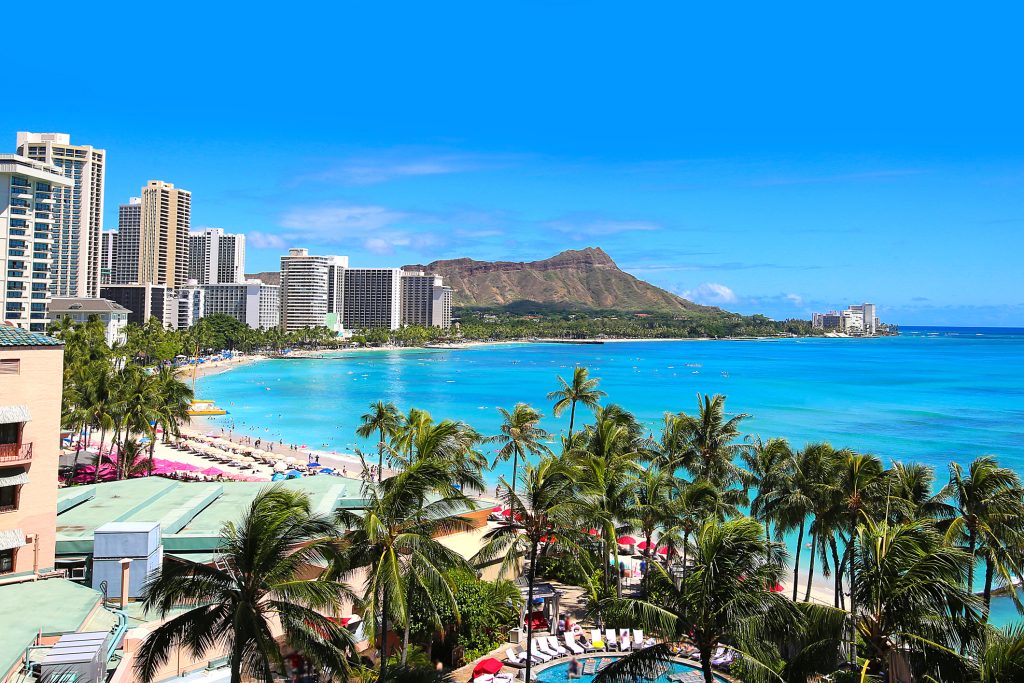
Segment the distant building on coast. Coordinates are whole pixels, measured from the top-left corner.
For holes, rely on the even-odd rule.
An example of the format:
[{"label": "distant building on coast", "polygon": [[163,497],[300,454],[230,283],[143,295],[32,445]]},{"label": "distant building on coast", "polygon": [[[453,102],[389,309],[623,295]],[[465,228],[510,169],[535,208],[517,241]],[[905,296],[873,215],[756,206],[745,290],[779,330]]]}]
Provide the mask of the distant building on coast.
[{"label": "distant building on coast", "polygon": [[875,336],[883,329],[877,316],[875,303],[864,303],[859,305],[852,305],[842,311],[832,311],[824,313],[814,313],[812,317],[812,328],[843,333],[858,336]]},{"label": "distant building on coast", "polygon": [[245,236],[241,234],[230,234],[219,228],[206,228],[201,231],[189,233],[189,278],[195,280],[201,285],[243,282],[245,269]]},{"label": "distant building on coast", "polygon": [[404,325],[417,325],[447,328],[451,326],[452,292],[439,275],[429,275],[421,271],[404,271],[400,268],[349,268],[347,256],[313,256],[305,249],[298,248],[281,257],[280,285],[281,327],[290,332],[313,326],[326,326],[338,332],[345,330],[384,329],[395,330]]},{"label": "distant building on coast", "polygon": [[[129,311],[128,322],[135,325],[142,325],[151,317],[155,317],[166,327],[172,327],[176,324],[177,304],[173,306],[168,305],[169,299],[173,300],[173,292],[170,292],[166,285],[144,284],[121,284],[102,287],[100,293],[103,298],[116,302]],[[173,319],[171,314],[173,307]]]},{"label": "distant building on coast", "polygon": [[279,287],[251,279],[243,282],[236,282],[198,285],[205,291],[205,316],[220,314],[227,315],[255,329],[265,329],[274,328],[280,325],[281,312]]},{"label": "distant building on coast", "polygon": [[0,157],[0,301],[3,317],[0,324],[10,324],[31,331],[44,331],[49,320],[47,308],[51,295],[51,268],[53,253],[50,233],[56,219],[51,210],[54,206],[56,193],[73,185],[56,167],[18,155],[3,153]]}]

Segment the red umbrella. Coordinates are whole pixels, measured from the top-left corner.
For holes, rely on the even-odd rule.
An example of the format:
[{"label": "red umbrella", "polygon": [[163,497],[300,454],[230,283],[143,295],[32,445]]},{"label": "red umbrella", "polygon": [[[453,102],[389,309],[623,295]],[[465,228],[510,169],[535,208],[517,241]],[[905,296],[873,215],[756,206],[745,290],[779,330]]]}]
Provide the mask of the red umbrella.
[{"label": "red umbrella", "polygon": [[771,592],[777,593],[781,593],[785,591],[784,585],[777,583],[771,588]]},{"label": "red umbrella", "polygon": [[510,517],[512,514],[512,510],[510,509],[505,509],[501,511],[502,516],[506,517]]},{"label": "red umbrella", "polygon": [[646,550],[649,548],[653,549],[655,547],[653,543],[649,544],[648,542],[644,541],[637,545],[638,550]]},{"label": "red umbrella", "polygon": [[618,538],[618,545],[634,545],[637,543],[636,539],[630,536],[623,536]]},{"label": "red umbrella", "polygon": [[499,505],[492,508],[492,512],[502,512],[503,510],[502,506]]},{"label": "red umbrella", "polygon": [[593,536],[597,536],[601,535],[599,530],[595,528],[591,528],[586,531],[587,534]]},{"label": "red umbrella", "polygon": [[503,666],[502,662],[494,658],[486,658],[478,663],[473,670],[473,677],[474,677],[484,674],[496,674],[501,670]]},{"label": "red umbrella", "polygon": [[667,546],[663,546],[665,547],[658,548],[657,553],[662,555],[666,555],[669,553],[669,549]]}]

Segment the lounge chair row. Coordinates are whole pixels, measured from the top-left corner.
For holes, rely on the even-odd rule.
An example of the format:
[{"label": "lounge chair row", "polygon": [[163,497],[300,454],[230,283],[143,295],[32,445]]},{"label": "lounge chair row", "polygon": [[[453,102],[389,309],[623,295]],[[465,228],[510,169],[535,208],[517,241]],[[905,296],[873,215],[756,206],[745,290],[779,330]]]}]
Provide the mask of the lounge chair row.
[{"label": "lounge chair row", "polygon": [[[564,633],[564,644],[560,642],[556,636],[548,635],[535,635],[530,650],[530,657],[534,663],[540,663],[571,654],[580,655],[590,652],[613,651],[625,651],[652,646],[656,641],[652,638],[645,638],[642,630],[619,629],[621,634],[617,636],[615,630],[608,628],[604,637],[599,629],[592,629],[590,642],[583,640],[577,641],[575,633]],[[525,666],[527,657],[526,650],[520,646],[506,649],[506,663],[519,668]]]}]

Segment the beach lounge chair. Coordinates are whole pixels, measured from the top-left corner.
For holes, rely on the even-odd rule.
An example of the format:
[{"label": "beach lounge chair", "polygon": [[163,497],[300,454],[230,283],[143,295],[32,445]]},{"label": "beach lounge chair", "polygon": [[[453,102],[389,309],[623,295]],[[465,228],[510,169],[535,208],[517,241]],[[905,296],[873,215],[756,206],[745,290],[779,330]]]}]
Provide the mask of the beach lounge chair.
[{"label": "beach lounge chair", "polygon": [[577,655],[584,654],[586,650],[576,642],[574,634],[567,632],[564,636],[565,645],[567,649]]},{"label": "beach lounge chair", "polygon": [[639,649],[650,647],[657,643],[654,638],[645,638],[644,633],[642,629],[633,629],[632,633],[632,637],[635,647]]},{"label": "beach lounge chair", "polygon": [[598,658],[592,658],[585,660],[583,667],[583,674],[588,675],[592,675],[597,672]]},{"label": "beach lounge chair", "polygon": [[591,629],[591,637],[590,646],[596,651],[603,651],[607,649],[607,646],[601,633],[600,629]]},{"label": "beach lounge chair", "polygon": [[493,683],[511,683],[515,678],[514,674],[504,673],[499,673],[494,675],[493,679]]},{"label": "beach lounge chair", "polygon": [[731,650],[727,650],[722,656],[714,658],[711,661],[712,666],[721,667],[725,667],[732,663],[735,656],[734,652]]},{"label": "beach lounge chair", "polygon": [[547,661],[557,656],[557,653],[551,652],[542,638],[534,638],[532,642],[532,648],[533,652],[547,658],[543,661]]},{"label": "beach lounge chair", "polygon": [[606,648],[610,651],[619,649],[619,641],[617,637],[615,629],[611,628],[606,628],[606,639],[605,637]]},{"label": "beach lounge chair", "polygon": [[545,638],[547,642],[549,651],[556,652],[558,656],[564,656],[569,654],[569,650],[561,645],[558,641],[557,637],[552,635]]},{"label": "beach lounge chair", "polygon": [[506,648],[506,664],[517,668],[525,666],[526,658],[526,653],[520,648],[512,649],[514,648]]},{"label": "beach lounge chair", "polygon": [[632,648],[632,641],[629,635],[623,635],[620,641],[620,649],[623,651],[630,651]]},{"label": "beach lounge chair", "polygon": [[495,676],[490,674],[482,674],[473,678],[473,683],[494,683]]}]

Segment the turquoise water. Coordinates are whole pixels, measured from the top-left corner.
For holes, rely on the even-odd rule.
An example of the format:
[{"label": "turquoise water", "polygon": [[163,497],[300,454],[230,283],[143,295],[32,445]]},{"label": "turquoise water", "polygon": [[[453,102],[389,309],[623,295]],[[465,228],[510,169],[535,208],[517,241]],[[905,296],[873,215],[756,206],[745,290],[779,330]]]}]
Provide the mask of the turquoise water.
[{"label": "turquoise water", "polygon": [[[537,674],[537,680],[541,683],[566,683],[571,680],[581,683],[592,683],[595,675],[581,674],[580,678],[568,679],[568,661],[553,666]],[[667,683],[667,676],[673,674],[690,673],[693,681],[704,682],[698,665],[690,666],[679,663],[671,663],[667,673],[655,679],[656,683]],[[716,675],[715,680],[725,683],[726,679]],[[581,671],[586,660],[582,659],[580,663]]]},{"label": "turquoise water", "polygon": [[[480,347],[458,350],[420,350],[341,353],[329,358],[266,361],[202,379],[197,392],[231,411],[217,422],[267,438],[325,450],[350,451],[354,445],[371,450],[376,442],[358,442],[353,433],[370,401],[392,400],[404,410],[413,407],[429,410],[436,418],[464,419],[486,435],[498,431],[498,405],[509,409],[522,400],[546,412],[545,427],[555,433],[568,428],[568,414],[553,419],[546,393],[557,388],[556,375],[570,378],[574,364],[587,365],[609,395],[604,401],[622,404],[653,430],[659,430],[664,411],[695,411],[697,393],[725,393],[728,411],[752,414],[743,424],[744,432],[787,437],[796,446],[819,439],[891,460],[919,461],[935,467],[941,481],[951,460],[966,462],[982,454],[996,454],[1003,464],[1024,472],[1024,330],[958,328],[906,330],[902,336],[872,339],[797,339],[748,341],[627,342],[598,345],[528,344]],[[503,463],[493,473],[510,475],[512,463]]]}]

